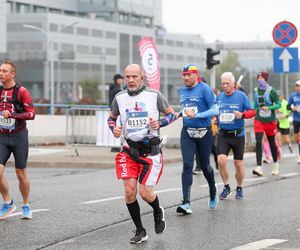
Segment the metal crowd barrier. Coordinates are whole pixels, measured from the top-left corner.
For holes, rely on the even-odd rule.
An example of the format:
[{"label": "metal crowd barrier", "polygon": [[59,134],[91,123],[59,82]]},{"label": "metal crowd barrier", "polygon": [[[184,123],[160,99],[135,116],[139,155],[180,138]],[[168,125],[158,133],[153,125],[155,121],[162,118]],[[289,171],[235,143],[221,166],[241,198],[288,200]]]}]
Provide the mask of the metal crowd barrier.
[{"label": "metal crowd barrier", "polygon": [[107,121],[109,110],[108,106],[72,106],[67,109],[66,114],[66,143],[67,145],[104,146],[109,147],[116,146],[120,146],[120,141],[112,136],[111,132],[107,125]]}]

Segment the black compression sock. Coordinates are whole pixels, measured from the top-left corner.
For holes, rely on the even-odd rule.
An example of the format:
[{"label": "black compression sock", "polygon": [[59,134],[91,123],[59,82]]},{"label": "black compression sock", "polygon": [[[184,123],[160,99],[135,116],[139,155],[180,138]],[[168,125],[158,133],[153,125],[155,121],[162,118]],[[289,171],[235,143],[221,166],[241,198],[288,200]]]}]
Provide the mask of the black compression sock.
[{"label": "black compression sock", "polygon": [[142,222],[141,223],[140,209],[139,205],[137,200],[135,201],[134,202],[129,204],[127,202],[126,204],[132,219],[137,229],[137,230],[142,229],[143,229]]}]

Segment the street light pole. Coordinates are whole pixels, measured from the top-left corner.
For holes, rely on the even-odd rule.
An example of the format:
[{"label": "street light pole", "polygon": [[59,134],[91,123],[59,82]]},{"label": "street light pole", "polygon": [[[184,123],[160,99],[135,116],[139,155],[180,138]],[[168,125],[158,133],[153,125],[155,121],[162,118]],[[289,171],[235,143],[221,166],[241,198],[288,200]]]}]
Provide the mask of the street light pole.
[{"label": "street light pole", "polygon": [[[50,101],[51,111],[51,115],[54,115],[54,95],[55,91],[54,82],[54,53],[53,40],[51,39],[50,38],[49,32],[48,32],[41,28],[36,26],[32,25],[23,24],[23,27],[26,28],[36,30],[41,32],[46,36],[47,40],[47,52],[46,50],[47,57],[47,61],[51,62],[50,63],[50,89],[51,87],[50,96]],[[58,33],[62,32],[65,29],[72,26],[76,25],[79,22],[74,22],[70,24],[65,26],[58,31]]]}]

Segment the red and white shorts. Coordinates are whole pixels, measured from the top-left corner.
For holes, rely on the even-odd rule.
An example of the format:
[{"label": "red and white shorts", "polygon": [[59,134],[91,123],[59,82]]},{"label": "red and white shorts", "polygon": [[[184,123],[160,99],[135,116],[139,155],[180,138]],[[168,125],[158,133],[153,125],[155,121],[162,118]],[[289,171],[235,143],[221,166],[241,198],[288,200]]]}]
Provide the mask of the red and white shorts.
[{"label": "red and white shorts", "polygon": [[277,125],[276,121],[265,123],[264,123],[259,120],[254,119],[254,132],[257,133],[261,133],[266,132],[264,133],[268,136],[275,136],[275,135],[277,132]]},{"label": "red and white shorts", "polygon": [[140,184],[146,185],[153,186],[158,183],[159,180],[162,173],[163,167],[163,157],[161,153],[153,156],[139,157],[138,160],[134,160],[130,155],[123,151],[117,154],[115,159],[116,165],[116,174],[118,179],[137,178]]}]

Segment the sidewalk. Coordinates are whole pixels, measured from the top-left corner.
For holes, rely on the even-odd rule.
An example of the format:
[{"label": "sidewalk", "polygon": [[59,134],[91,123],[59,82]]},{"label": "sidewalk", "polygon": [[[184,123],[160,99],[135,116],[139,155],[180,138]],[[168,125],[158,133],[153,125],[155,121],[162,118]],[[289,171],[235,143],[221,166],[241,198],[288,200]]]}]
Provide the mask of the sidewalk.
[{"label": "sidewalk", "polygon": [[[81,146],[77,147],[78,156],[77,156],[75,148],[70,146],[41,146],[37,147],[30,147],[28,160],[27,167],[48,167],[71,168],[111,168],[115,167],[114,161],[116,154],[115,152],[110,152],[110,148],[103,147],[89,146]],[[165,163],[177,162],[182,160],[181,153],[180,149],[163,149],[164,155]],[[7,166],[14,166],[14,161],[12,155],[7,164]]]}]

